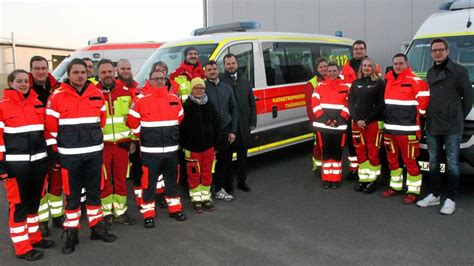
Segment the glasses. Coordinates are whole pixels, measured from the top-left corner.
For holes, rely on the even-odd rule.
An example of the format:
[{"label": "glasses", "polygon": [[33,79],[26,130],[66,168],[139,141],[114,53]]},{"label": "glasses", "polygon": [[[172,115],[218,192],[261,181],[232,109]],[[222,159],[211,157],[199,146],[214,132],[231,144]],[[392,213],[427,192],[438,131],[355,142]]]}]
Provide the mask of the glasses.
[{"label": "glasses", "polygon": [[34,69],[32,70],[39,71],[44,71],[48,70],[48,67],[35,67],[31,69]]},{"label": "glasses", "polygon": [[447,50],[445,48],[441,48],[439,49],[434,49],[430,51],[433,53],[442,53]]},{"label": "glasses", "polygon": [[152,78],[149,80],[157,82],[158,81],[163,81],[166,79],[163,77],[160,77],[156,78]]}]

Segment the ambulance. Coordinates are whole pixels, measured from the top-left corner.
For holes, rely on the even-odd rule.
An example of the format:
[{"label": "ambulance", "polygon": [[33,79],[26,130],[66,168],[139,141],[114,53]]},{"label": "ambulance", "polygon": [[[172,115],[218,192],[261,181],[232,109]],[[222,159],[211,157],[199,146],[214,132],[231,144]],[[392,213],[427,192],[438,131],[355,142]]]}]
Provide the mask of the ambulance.
[{"label": "ambulance", "polygon": [[143,64],[154,51],[162,45],[162,43],[156,42],[128,43],[107,43],[108,39],[105,37],[99,37],[89,41],[89,46],[85,47],[74,52],[71,55],[64,59],[52,73],[52,74],[57,80],[62,81],[67,77],[66,70],[68,63],[75,58],[83,58],[87,57],[93,59],[95,70],[99,61],[103,59],[111,59],[115,65],[117,61],[121,59],[128,59],[131,63],[133,74],[136,74]]},{"label": "ambulance", "polygon": [[255,97],[257,110],[257,128],[252,131],[252,146],[249,150],[249,156],[254,155],[310,140],[313,132],[306,113],[304,87],[307,82],[313,77],[315,72],[314,63],[317,58],[323,57],[336,62],[341,66],[351,59],[351,47],[353,40],[334,36],[292,33],[268,32],[247,32],[246,29],[257,27],[254,22],[237,22],[222,26],[208,27],[196,30],[193,37],[166,43],[153,53],[136,76],[137,83],[144,84],[154,63],[160,60],[166,62],[171,72],[178,67],[183,60],[183,51],[190,46],[197,49],[200,61],[203,65],[209,60],[215,60],[218,64],[220,72],[224,72],[223,59],[226,54],[231,53],[236,55],[239,65],[239,73],[246,75],[252,85]]},{"label": "ambulance", "polygon": [[[449,57],[465,67],[466,67],[469,73],[471,84],[474,84],[474,26],[470,20],[472,11],[474,12],[469,1],[449,1],[440,5],[440,12],[431,15],[422,25],[419,29],[409,47],[407,53],[410,67],[422,78],[426,78],[426,74],[429,68],[433,65],[433,61],[431,57],[430,43],[435,38],[442,38],[447,39],[450,51]],[[461,169],[462,173],[474,175],[474,110],[471,111],[465,121],[463,133],[460,146],[460,155]],[[429,160],[427,152],[426,137],[421,140],[420,147],[425,150],[421,154],[419,163],[422,170],[429,171]],[[446,168],[445,164],[441,164],[441,172],[445,172]],[[474,95],[474,85],[472,94]]]}]

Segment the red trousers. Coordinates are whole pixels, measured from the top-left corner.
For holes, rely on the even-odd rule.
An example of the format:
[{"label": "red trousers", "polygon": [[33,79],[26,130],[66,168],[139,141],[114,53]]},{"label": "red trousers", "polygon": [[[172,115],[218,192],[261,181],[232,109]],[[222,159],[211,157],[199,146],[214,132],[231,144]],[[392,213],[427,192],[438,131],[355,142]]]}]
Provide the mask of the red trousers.
[{"label": "red trousers", "polygon": [[389,170],[395,170],[400,168],[399,161],[399,155],[401,155],[403,161],[406,166],[408,174],[412,176],[416,176],[420,174],[420,171],[416,159],[419,154],[419,143],[415,135],[396,135],[384,134],[384,143],[387,154],[387,159],[389,163]]},{"label": "red trousers", "polygon": [[105,167],[106,173],[104,177],[104,186],[101,192],[101,198],[104,198],[112,194],[116,194],[122,196],[127,196],[127,191],[126,178],[129,160],[129,155],[127,150],[118,146],[118,144],[111,144],[105,143],[103,154],[103,163]]},{"label": "red trousers", "polygon": [[360,128],[354,120],[352,126],[352,140],[356,150],[359,165],[368,160],[372,166],[376,166],[380,165],[380,160],[379,151],[382,135],[382,134],[378,127],[378,122],[374,122],[367,124],[365,129]]},{"label": "red trousers", "polygon": [[190,152],[189,158],[186,158],[186,163],[189,189],[193,189],[201,185],[206,186],[210,186],[212,183],[212,166],[214,159],[214,148],[211,148],[203,152]]},{"label": "red trousers", "polygon": [[319,142],[322,153],[322,161],[321,176],[323,181],[336,182],[340,182],[342,179],[342,155],[343,149],[345,142],[345,132],[336,132],[338,131],[331,132],[317,131],[317,137],[320,141]]},{"label": "red trousers", "polygon": [[61,196],[63,191],[62,186],[62,181],[61,172],[60,168],[56,168],[49,166],[48,167],[46,179],[47,185],[47,189],[44,189],[42,197],[47,192],[55,196]]}]

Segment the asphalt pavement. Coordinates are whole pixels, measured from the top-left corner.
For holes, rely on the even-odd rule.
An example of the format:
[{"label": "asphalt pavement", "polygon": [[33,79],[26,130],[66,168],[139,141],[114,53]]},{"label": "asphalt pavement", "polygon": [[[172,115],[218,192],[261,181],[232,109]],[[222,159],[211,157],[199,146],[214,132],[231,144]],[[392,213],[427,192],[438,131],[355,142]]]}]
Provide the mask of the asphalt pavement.
[{"label": "asphalt pavement", "polygon": [[[159,208],[154,229],[145,229],[140,215],[133,201],[129,201],[131,215],[138,220],[137,225],[128,227],[114,223],[112,231],[119,238],[114,244],[88,240],[89,230],[83,216],[79,244],[72,255],[61,254],[61,232],[53,228],[51,239],[56,240],[56,247],[45,251],[45,259],[30,264],[41,265],[242,265],[474,265],[474,181],[464,179],[456,211],[452,216],[439,215],[439,207],[421,208],[403,205],[401,195],[388,199],[381,198],[381,191],[387,184],[387,176],[374,194],[366,195],[354,192],[355,181],[344,181],[339,190],[325,190],[321,188],[321,182],[311,171],[311,148],[309,142],[289,148],[250,158],[248,182],[252,189],[249,194],[235,189],[235,200],[231,202],[215,201],[216,208],[215,212],[194,213],[188,198],[182,197],[189,220],[178,222],[168,217],[165,211]],[[4,190],[0,188],[0,209],[3,214],[0,218],[0,265],[23,265],[28,263],[15,258],[8,234],[8,209]]]}]

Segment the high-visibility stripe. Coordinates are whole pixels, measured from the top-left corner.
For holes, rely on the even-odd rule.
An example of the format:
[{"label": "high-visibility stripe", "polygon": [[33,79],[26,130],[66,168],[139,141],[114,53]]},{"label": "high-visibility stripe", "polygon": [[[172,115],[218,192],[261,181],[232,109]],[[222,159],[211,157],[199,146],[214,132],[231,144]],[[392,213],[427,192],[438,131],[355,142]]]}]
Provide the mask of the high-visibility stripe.
[{"label": "high-visibility stripe", "polygon": [[402,183],[398,183],[390,182],[390,187],[395,188],[402,188],[403,186],[403,184]]},{"label": "high-visibility stripe", "polygon": [[70,220],[72,220],[80,218],[81,215],[81,211],[77,211],[79,212],[74,212],[68,213],[69,212],[64,213],[66,214],[66,218]]},{"label": "high-visibility stripe", "polygon": [[313,92],[312,97],[317,97],[315,98],[320,99],[320,97],[319,93],[315,92]]},{"label": "high-visibility stripe", "polygon": [[113,134],[105,134],[104,137],[104,141],[114,140],[115,139],[126,138],[130,137],[130,131],[126,131],[128,132],[121,132]]},{"label": "high-visibility stripe", "polygon": [[415,181],[411,181],[407,179],[407,185],[412,186],[421,186],[422,184],[422,180]]},{"label": "high-visibility stripe", "polygon": [[140,123],[142,127],[159,127],[174,126],[178,125],[178,120],[169,120],[165,121],[157,121],[153,122],[141,121]]},{"label": "high-visibility stripe", "polygon": [[313,126],[315,127],[328,129],[333,130],[345,130],[347,129],[347,125],[340,125],[336,127],[334,127],[328,126],[322,123],[318,122],[313,122]]},{"label": "high-visibility stripe", "polygon": [[53,208],[51,208],[50,211],[52,215],[61,214],[63,212],[62,209],[62,208],[57,209]]},{"label": "high-visibility stripe", "polygon": [[419,192],[420,190],[420,186],[407,186],[407,191],[410,192]]},{"label": "high-visibility stripe", "polygon": [[397,183],[402,181],[403,177],[401,176],[391,176],[390,180],[392,181],[390,182],[395,182]]},{"label": "high-visibility stripe", "polygon": [[39,221],[38,215],[37,215],[33,217],[27,217],[27,223],[29,224],[34,223]]},{"label": "high-visibility stripe", "polygon": [[179,146],[177,144],[176,146],[160,147],[146,147],[142,146],[140,147],[142,152],[151,153],[165,153],[170,152],[177,151]]},{"label": "high-visibility stripe", "polygon": [[10,233],[14,234],[18,234],[24,232],[26,229],[26,225],[22,226],[16,227],[11,227],[10,229]]},{"label": "high-visibility stripe", "polygon": [[46,139],[46,142],[47,146],[53,145],[58,143],[57,142],[55,139]]},{"label": "high-visibility stripe", "polygon": [[13,243],[17,243],[28,240],[29,239],[27,233],[26,235],[13,237],[11,238]]},{"label": "high-visibility stripe", "polygon": [[98,117],[82,117],[78,118],[65,118],[59,119],[59,125],[72,125],[85,124],[96,123],[100,122],[100,118]]},{"label": "high-visibility stripe", "polygon": [[347,112],[345,113],[350,114],[349,109],[347,107],[343,107],[342,111]]},{"label": "high-visibility stripe", "polygon": [[430,96],[430,92],[428,91],[419,91],[417,95],[415,97],[417,98],[421,96]]},{"label": "high-visibility stripe", "polygon": [[424,115],[426,112],[425,110],[419,109],[420,114]]},{"label": "high-visibility stripe", "polygon": [[182,108],[178,114],[178,116],[182,116],[184,114],[184,110]]},{"label": "high-visibility stripe", "polygon": [[322,107],[319,105],[313,108],[313,113],[315,113],[319,110],[322,110]]},{"label": "high-visibility stripe", "polygon": [[49,212],[44,212],[46,213],[42,213],[39,215],[39,219],[41,220],[44,220],[48,218],[49,216]]},{"label": "high-visibility stripe", "polygon": [[5,156],[5,160],[8,161],[36,161],[47,157],[47,152],[41,152],[43,153],[33,154],[35,155],[25,154],[6,154]]},{"label": "high-visibility stripe", "polygon": [[6,150],[5,146],[3,145],[1,146],[0,147],[0,152],[5,152]]},{"label": "high-visibility stripe", "polygon": [[141,115],[139,113],[132,109],[129,109],[129,115],[131,115],[136,118],[139,119],[141,118]]},{"label": "high-visibility stripe", "polygon": [[31,233],[35,233],[37,230],[38,232],[39,226],[31,226],[29,227],[28,228],[28,232]]},{"label": "high-visibility stripe", "polygon": [[420,130],[420,129],[419,125],[406,126],[398,125],[394,125],[385,123],[384,125],[385,129],[392,130],[409,131],[415,131]]},{"label": "high-visibility stripe", "polygon": [[140,133],[141,130],[141,126],[139,126],[135,129],[132,129],[132,132],[136,134]]},{"label": "high-visibility stripe", "polygon": [[418,105],[418,102],[415,100],[399,100],[389,99],[385,99],[385,104],[394,105],[410,106],[414,106]]},{"label": "high-visibility stripe", "polygon": [[59,118],[60,116],[61,115],[57,112],[51,109],[46,109],[46,115],[50,115],[56,118]]},{"label": "high-visibility stripe", "polygon": [[106,107],[107,106],[103,105],[100,110],[102,111],[106,111]]},{"label": "high-visibility stripe", "polygon": [[86,147],[76,148],[62,148],[58,147],[58,151],[60,154],[71,155],[89,153],[99,151],[101,151],[103,148],[103,144],[101,144],[99,145]]},{"label": "high-visibility stripe", "polygon": [[4,122],[0,122],[0,128],[4,128],[5,126]]},{"label": "high-visibility stripe", "polygon": [[48,201],[49,205],[52,207],[56,208],[61,207],[63,206],[63,202],[61,201]]},{"label": "high-visibility stripe", "polygon": [[334,104],[322,104],[320,105],[324,108],[332,109],[336,109],[340,110],[344,108],[344,105]]},{"label": "high-visibility stripe", "polygon": [[18,133],[24,133],[29,132],[40,131],[44,130],[44,125],[42,124],[33,124],[35,125],[31,125],[16,127],[5,127],[4,129],[4,133],[9,133],[13,134]]},{"label": "high-visibility stripe", "polygon": [[173,206],[180,205],[181,203],[180,199],[178,198],[166,198],[166,203],[167,201],[168,206]]},{"label": "high-visibility stripe", "polygon": [[124,123],[125,119],[124,121],[124,117],[110,117],[106,119],[106,124],[119,123]]},{"label": "high-visibility stripe", "polygon": [[51,136],[55,137],[56,138],[58,134],[57,132],[50,132]]}]

